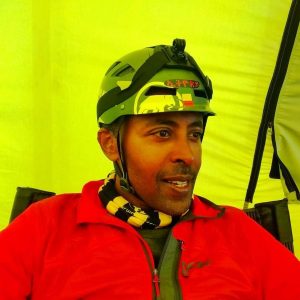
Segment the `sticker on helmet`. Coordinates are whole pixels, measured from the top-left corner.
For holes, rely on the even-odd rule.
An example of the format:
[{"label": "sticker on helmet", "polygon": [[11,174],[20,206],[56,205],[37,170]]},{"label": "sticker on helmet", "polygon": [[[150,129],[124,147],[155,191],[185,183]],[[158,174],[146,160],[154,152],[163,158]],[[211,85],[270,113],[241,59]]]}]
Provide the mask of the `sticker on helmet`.
[{"label": "sticker on helmet", "polygon": [[193,101],[192,96],[191,94],[182,94],[182,99],[181,99],[183,103],[183,106],[192,106],[194,105]]},{"label": "sticker on helmet", "polygon": [[198,88],[200,86],[200,82],[195,80],[176,79],[175,79],[173,80],[168,80],[164,82],[165,85],[170,87],[177,88],[181,87]]}]

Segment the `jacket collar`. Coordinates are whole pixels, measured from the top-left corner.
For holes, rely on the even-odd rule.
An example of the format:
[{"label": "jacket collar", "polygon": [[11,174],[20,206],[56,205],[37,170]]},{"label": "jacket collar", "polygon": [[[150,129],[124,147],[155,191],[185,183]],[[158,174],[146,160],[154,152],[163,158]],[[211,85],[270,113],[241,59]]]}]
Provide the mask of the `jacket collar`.
[{"label": "jacket collar", "polygon": [[[116,225],[127,224],[117,218],[110,215],[107,211],[102,205],[98,195],[98,191],[100,186],[104,184],[104,179],[99,181],[92,181],[87,183],[83,188],[81,196],[79,201],[77,213],[77,223],[108,223]],[[222,217],[225,211],[224,207],[219,206],[204,198],[199,196],[194,196],[194,199],[192,203],[191,211],[192,213],[186,216],[185,220],[190,220],[196,218],[214,219]]]},{"label": "jacket collar", "polygon": [[82,190],[81,196],[79,201],[77,213],[77,223],[102,223],[106,218],[109,219],[106,209],[104,209],[99,199],[98,194],[99,187],[104,184],[104,180],[99,181],[92,181],[85,184]]},{"label": "jacket collar", "polygon": [[199,218],[212,219],[219,218],[223,216],[225,212],[225,207],[220,206],[203,197],[195,195],[194,194],[194,199],[192,203],[191,210],[192,214],[190,214],[188,219]]}]

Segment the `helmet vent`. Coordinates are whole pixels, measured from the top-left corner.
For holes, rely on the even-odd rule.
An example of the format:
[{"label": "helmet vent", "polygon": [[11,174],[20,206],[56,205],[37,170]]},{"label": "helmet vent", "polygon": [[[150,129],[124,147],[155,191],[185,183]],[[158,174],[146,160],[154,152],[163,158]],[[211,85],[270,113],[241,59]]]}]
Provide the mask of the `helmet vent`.
[{"label": "helmet vent", "polygon": [[176,90],[177,89],[173,88],[157,87],[153,86],[149,88],[149,89],[145,94],[145,96],[158,95],[176,95]]},{"label": "helmet vent", "polygon": [[123,66],[117,70],[112,74],[112,76],[121,77],[133,72],[134,72],[134,69],[128,64],[127,64]]},{"label": "helmet vent", "polygon": [[208,98],[206,92],[203,90],[194,90],[194,93],[196,97]]},{"label": "helmet vent", "polygon": [[116,62],[110,66],[106,73],[105,72],[105,76],[107,76],[109,72],[113,69],[119,64],[122,62],[118,61]]}]

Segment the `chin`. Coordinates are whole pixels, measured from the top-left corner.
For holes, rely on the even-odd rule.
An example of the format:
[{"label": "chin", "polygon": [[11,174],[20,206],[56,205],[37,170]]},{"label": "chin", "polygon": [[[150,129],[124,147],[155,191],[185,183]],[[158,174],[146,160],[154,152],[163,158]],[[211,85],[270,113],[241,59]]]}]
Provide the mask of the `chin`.
[{"label": "chin", "polygon": [[189,205],[187,206],[186,206],[182,208],[167,208],[163,210],[161,209],[160,211],[164,212],[166,214],[173,216],[180,216],[187,212],[188,208],[189,210],[190,205]]}]

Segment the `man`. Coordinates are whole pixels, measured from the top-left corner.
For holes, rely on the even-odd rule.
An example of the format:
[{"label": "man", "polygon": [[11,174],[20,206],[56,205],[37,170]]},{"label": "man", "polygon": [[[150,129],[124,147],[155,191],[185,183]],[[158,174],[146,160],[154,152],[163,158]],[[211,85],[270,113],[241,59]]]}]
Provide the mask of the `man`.
[{"label": "man", "polygon": [[201,142],[208,116],[214,115],[210,107],[212,92],[211,81],[202,72],[191,56],[184,51],[185,40],[174,40],[173,46],[157,46],[143,49],[126,55],[110,67],[104,78],[97,110],[99,126],[98,141],[105,155],[113,162],[115,171],[105,180],[86,183],[81,194],[64,194],[38,202],[29,208],[0,234],[0,299],[207,299],[238,299],[247,300],[300,299],[300,288],[298,282],[300,275],[300,262],[283,246],[241,211],[235,208],[218,206],[203,198],[193,195],[194,184],[201,165]]}]

